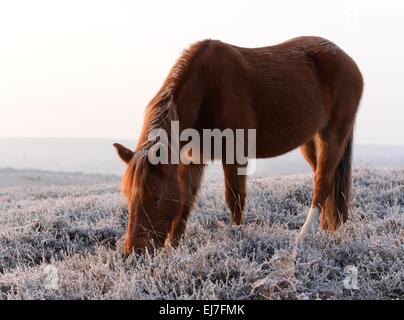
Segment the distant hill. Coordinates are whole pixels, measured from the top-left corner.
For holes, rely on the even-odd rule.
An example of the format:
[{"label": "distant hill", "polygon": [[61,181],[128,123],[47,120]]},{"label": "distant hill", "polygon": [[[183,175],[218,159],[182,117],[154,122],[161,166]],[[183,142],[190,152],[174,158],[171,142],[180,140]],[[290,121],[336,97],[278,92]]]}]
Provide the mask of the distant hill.
[{"label": "distant hill", "polygon": [[0,188],[5,187],[37,186],[61,186],[74,185],[79,186],[110,183],[109,182],[119,183],[119,177],[115,175],[88,174],[84,174],[80,172],[64,172],[46,171],[35,169],[24,169],[0,168]]},{"label": "distant hill", "polygon": [[[92,173],[121,175],[123,170],[124,166],[117,156],[112,146],[113,142],[119,142],[131,148],[136,147],[136,140],[104,139],[17,139],[2,138],[0,142],[0,168],[35,169],[56,171]],[[399,168],[404,166],[404,146],[378,146],[356,145],[354,149],[354,165],[367,165],[379,167]],[[310,172],[309,168],[297,149],[287,154],[273,159],[257,161],[256,176],[262,176],[278,174],[293,174]],[[213,177],[221,174],[221,165],[214,165],[208,171],[208,175]]]}]

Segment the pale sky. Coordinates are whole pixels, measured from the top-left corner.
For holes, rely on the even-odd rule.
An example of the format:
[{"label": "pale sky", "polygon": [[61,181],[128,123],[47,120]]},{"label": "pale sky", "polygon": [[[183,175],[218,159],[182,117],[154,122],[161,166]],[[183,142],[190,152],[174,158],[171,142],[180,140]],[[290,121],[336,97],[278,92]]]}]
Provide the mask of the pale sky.
[{"label": "pale sky", "polygon": [[139,134],[143,120],[143,110],[158,89],[182,49],[199,39],[212,38],[240,46],[255,47],[270,45],[301,35],[323,36],[335,42],[356,60],[362,71],[365,81],[365,91],[356,127],[356,142],[362,144],[385,144],[404,145],[404,87],[403,83],[404,65],[404,1],[246,1],[184,1],[84,1],[30,1],[13,0],[0,2],[0,137],[102,137],[135,139]]}]

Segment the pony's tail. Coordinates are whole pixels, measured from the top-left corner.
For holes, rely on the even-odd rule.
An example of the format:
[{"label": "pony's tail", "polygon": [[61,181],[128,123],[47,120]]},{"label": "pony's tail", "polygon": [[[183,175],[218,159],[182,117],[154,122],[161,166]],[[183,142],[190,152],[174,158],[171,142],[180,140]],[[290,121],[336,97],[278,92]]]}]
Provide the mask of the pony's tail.
[{"label": "pony's tail", "polygon": [[322,229],[334,231],[348,219],[348,212],[350,204],[351,194],[351,172],[353,140],[353,132],[352,132],[344,152],[342,159],[336,169],[333,185],[333,190],[326,200],[323,209],[325,212],[321,215],[322,219],[321,224]]}]

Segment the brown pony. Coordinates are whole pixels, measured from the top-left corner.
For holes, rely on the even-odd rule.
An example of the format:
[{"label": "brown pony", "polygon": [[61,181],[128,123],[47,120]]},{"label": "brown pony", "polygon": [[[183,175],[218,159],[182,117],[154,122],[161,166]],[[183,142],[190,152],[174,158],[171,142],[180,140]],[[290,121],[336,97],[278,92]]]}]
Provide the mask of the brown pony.
[{"label": "brown pony", "polygon": [[[169,133],[170,121],[179,120],[180,130],[192,128],[200,132],[204,129],[256,129],[256,158],[267,158],[281,155],[300,146],[302,154],[314,171],[314,189],[310,211],[298,239],[316,232],[321,214],[321,229],[333,231],[347,219],[351,184],[351,159],[354,122],[363,89],[362,76],[355,62],[337,46],[328,40],[317,37],[300,37],[277,45],[259,48],[243,48],[213,40],[205,40],[194,44],[184,52],[170,72],[162,87],[147,107],[142,133],[135,152],[114,143],[120,158],[128,165],[121,185],[128,202],[129,210],[128,225],[124,243],[124,254],[149,246],[162,247],[168,239],[175,246],[184,232],[185,226],[201,182],[204,164],[150,164],[146,153],[155,142],[149,140],[148,136],[152,129],[163,128]],[[237,174],[238,163],[229,165],[223,161],[225,180],[225,197],[235,224],[241,224],[246,195],[246,176]]]}]

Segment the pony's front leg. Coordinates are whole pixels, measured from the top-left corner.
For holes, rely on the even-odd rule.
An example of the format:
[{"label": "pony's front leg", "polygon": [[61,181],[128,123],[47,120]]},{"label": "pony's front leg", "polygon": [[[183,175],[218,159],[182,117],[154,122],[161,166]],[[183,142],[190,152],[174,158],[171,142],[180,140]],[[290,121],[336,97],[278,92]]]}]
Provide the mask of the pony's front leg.
[{"label": "pony's front leg", "polygon": [[246,191],[246,175],[238,175],[238,165],[231,165],[223,164],[224,173],[225,179],[225,196],[227,204],[231,212],[232,216],[232,220],[236,225],[240,225],[243,220],[243,213],[245,205]]},{"label": "pony's front leg", "polygon": [[194,204],[199,189],[202,181],[203,173],[204,169],[204,165],[191,164],[187,165],[182,165],[180,166],[178,175],[181,187],[182,199],[182,206],[181,211],[173,222],[171,228],[169,240],[174,247],[178,246],[180,240],[185,231],[188,218]]}]

